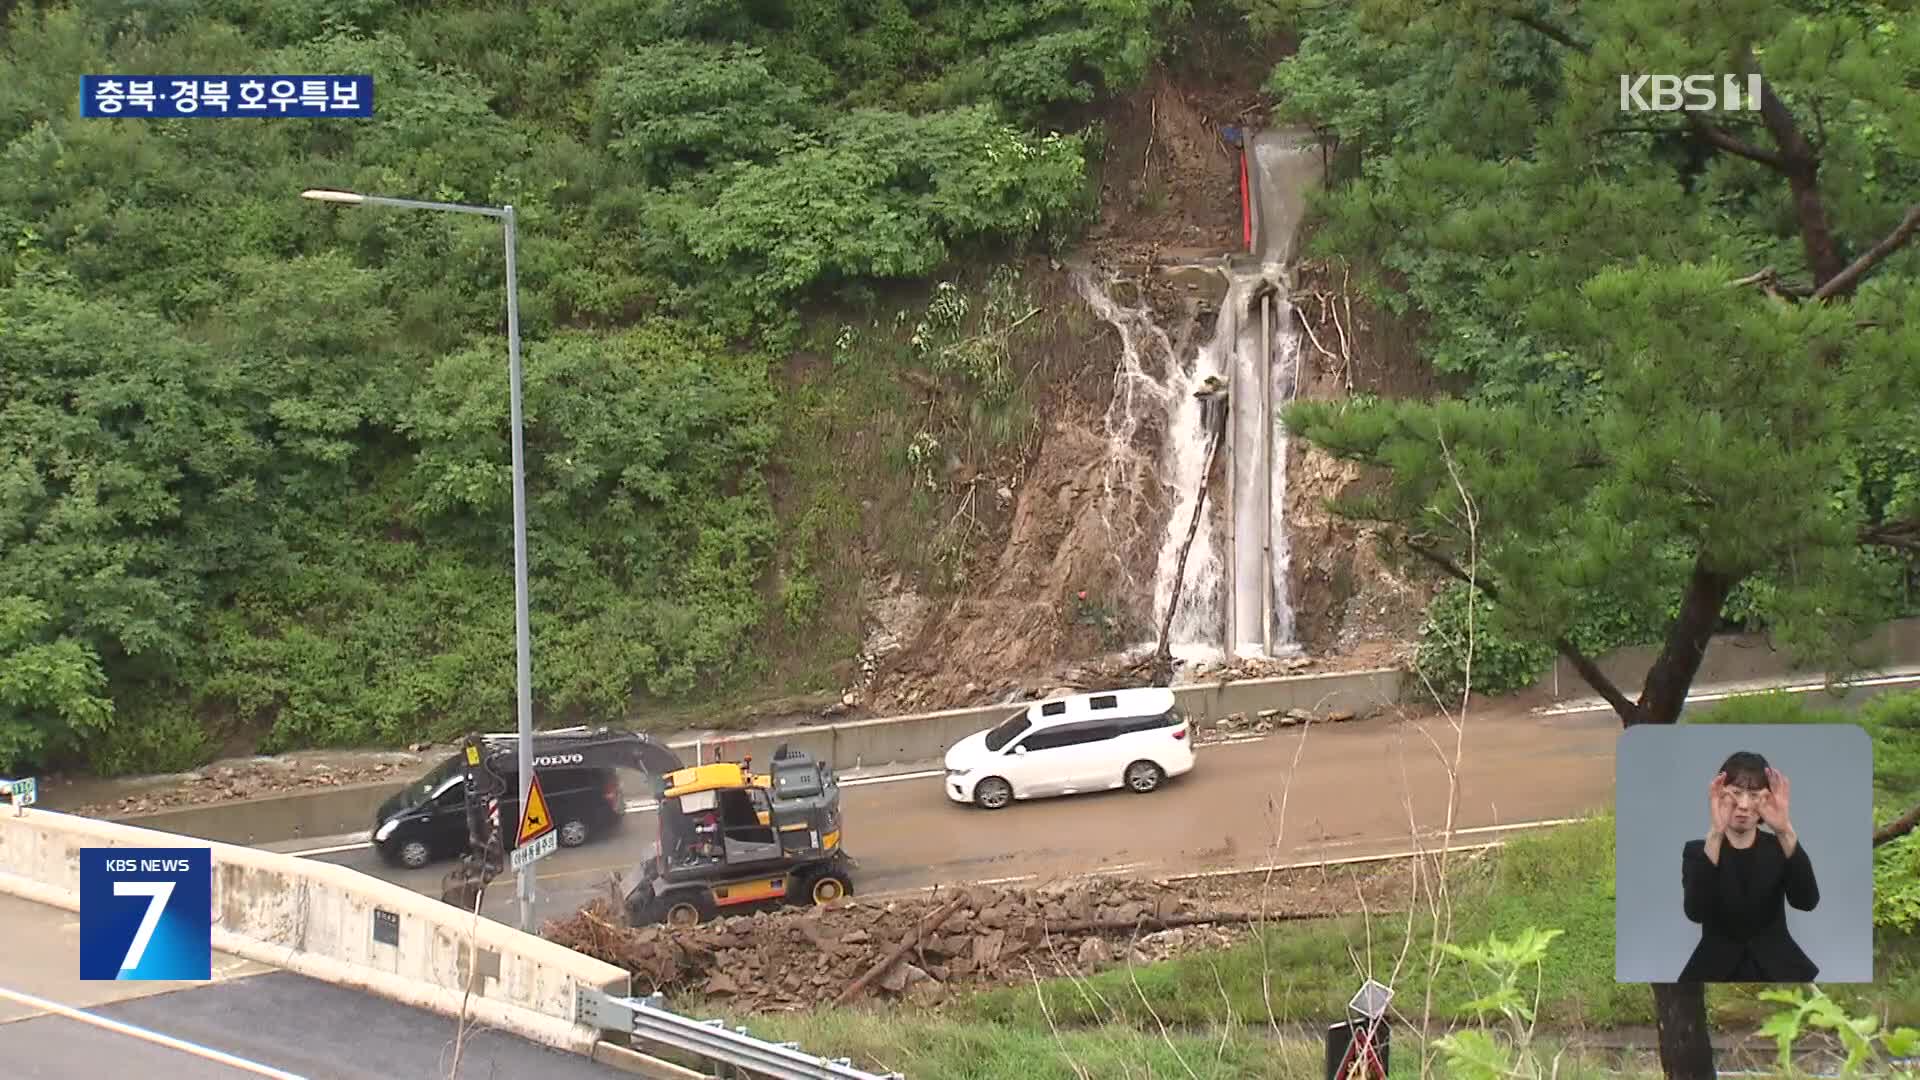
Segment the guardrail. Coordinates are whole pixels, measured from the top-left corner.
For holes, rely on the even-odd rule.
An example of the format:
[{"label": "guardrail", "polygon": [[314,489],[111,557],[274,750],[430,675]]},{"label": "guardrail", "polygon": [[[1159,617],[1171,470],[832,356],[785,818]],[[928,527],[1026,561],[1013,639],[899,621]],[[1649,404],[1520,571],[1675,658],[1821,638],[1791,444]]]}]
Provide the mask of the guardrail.
[{"label": "guardrail", "polygon": [[[79,852],[85,848],[208,848],[212,863],[212,947],[221,952],[450,1016],[466,1016],[529,1040],[619,1065],[621,1054],[633,1055],[635,1070],[651,1076],[702,1076],[606,1038],[607,1031],[773,1080],[895,1080],[804,1053],[791,1044],[776,1043],[669,1012],[656,1000],[624,998],[632,983],[627,970],[344,866],[20,806],[0,815],[0,892],[72,911],[80,910]],[[27,788],[15,781],[8,793],[25,794]]]},{"label": "guardrail", "polygon": [[604,1031],[619,1032],[644,1041],[701,1057],[709,1061],[777,1080],[905,1080],[900,1073],[876,1074],[854,1067],[848,1059],[826,1059],[801,1051],[796,1043],[776,1043],[757,1038],[742,1028],[727,1029],[721,1020],[697,1021],[662,1008],[659,995],[643,998],[624,998],[581,986],[576,992],[576,1016]]}]

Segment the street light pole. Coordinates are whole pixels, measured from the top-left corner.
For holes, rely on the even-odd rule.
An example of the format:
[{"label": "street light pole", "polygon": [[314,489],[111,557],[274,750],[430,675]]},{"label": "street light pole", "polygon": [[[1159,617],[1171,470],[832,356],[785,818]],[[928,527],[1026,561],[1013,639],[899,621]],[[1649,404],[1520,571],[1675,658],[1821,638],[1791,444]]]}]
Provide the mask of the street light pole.
[{"label": "street light pole", "polygon": [[[315,189],[303,192],[304,199],[353,205],[375,205],[472,214],[497,218],[503,221],[506,266],[513,505],[518,739],[518,804],[524,814],[532,781],[532,713],[528,565],[523,444],[522,374],[517,287],[516,217],[513,206],[494,207],[382,197],[351,192]],[[520,929],[532,932],[535,897],[535,876],[532,862],[519,868],[517,887]]]},{"label": "street light pole", "polygon": [[[516,624],[516,669],[518,704],[518,805],[525,814],[533,775],[529,592],[522,410],[522,368],[518,319],[515,217],[512,205],[503,206],[508,321]],[[524,863],[517,874],[521,930],[532,932],[535,897],[534,863]]]}]

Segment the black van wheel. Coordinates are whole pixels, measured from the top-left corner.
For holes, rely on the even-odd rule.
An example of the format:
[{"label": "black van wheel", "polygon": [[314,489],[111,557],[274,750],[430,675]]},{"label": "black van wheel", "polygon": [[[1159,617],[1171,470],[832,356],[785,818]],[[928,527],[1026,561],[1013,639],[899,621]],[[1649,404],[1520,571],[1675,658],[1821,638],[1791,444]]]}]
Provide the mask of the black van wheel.
[{"label": "black van wheel", "polygon": [[419,869],[427,865],[431,860],[432,855],[430,847],[422,840],[413,840],[405,843],[398,849],[397,857],[400,864],[409,869]]},{"label": "black van wheel", "polygon": [[567,821],[560,825],[558,832],[558,843],[565,847],[577,847],[583,845],[590,837],[591,831],[586,821],[576,819]]}]

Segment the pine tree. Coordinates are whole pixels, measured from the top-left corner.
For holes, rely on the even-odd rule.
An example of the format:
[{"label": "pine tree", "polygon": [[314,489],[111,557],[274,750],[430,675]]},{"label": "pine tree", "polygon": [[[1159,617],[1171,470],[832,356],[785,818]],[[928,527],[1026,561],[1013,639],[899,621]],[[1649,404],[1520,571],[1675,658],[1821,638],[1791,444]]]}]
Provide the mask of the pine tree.
[{"label": "pine tree", "polygon": [[[1761,586],[1772,632],[1802,655],[1843,669],[1868,625],[1887,613],[1888,571],[1920,547],[1920,255],[1920,114],[1910,82],[1920,67],[1920,18],[1868,0],[1845,4],[1644,0],[1579,7],[1494,0],[1365,0],[1351,8],[1268,7],[1257,16],[1301,21],[1302,49],[1270,83],[1288,111],[1357,151],[1362,175],[1331,195],[1319,249],[1395,275],[1379,296],[1422,313],[1434,362],[1474,381],[1466,400],[1311,402],[1288,409],[1288,428],[1341,458],[1383,467],[1392,479],[1382,492],[1338,506],[1342,514],[1387,525],[1395,543],[1492,598],[1505,630],[1553,645],[1628,724],[1674,723],[1736,588]],[[1636,695],[1616,684],[1569,638],[1575,607],[1600,593],[1641,612],[1670,605],[1660,648]],[[1758,74],[1758,111],[1623,112],[1622,74]],[[1685,1080],[1715,1075],[1701,985],[1654,986],[1663,1069]]]}]

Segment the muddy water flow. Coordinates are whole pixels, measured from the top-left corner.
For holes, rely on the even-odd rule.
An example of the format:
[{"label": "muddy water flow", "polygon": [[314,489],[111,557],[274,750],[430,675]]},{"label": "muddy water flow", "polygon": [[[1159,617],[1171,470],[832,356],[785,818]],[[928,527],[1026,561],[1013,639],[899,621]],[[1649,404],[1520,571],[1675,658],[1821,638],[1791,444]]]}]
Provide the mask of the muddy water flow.
[{"label": "muddy water flow", "polygon": [[1308,192],[1323,174],[1319,150],[1305,131],[1277,130],[1252,134],[1248,156],[1253,252],[1170,270],[1179,274],[1218,273],[1227,279],[1210,338],[1193,350],[1171,339],[1143,298],[1135,307],[1115,299],[1117,278],[1078,270],[1075,282],[1092,309],[1119,332],[1121,350],[1105,426],[1110,448],[1105,490],[1109,507],[1132,507],[1146,484],[1156,484],[1170,506],[1157,546],[1153,586],[1155,630],[1172,600],[1180,554],[1201,488],[1211,430],[1199,392],[1212,378],[1229,388],[1228,426],[1209,506],[1186,560],[1185,584],[1170,634],[1173,655],[1182,663],[1214,663],[1230,657],[1279,657],[1299,653],[1288,586],[1291,557],[1284,514],[1288,438],[1278,412],[1294,396],[1301,345],[1288,292],[1288,272]]}]

